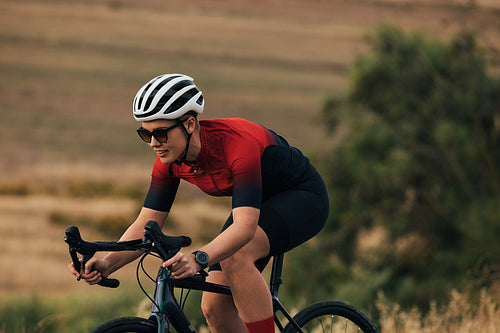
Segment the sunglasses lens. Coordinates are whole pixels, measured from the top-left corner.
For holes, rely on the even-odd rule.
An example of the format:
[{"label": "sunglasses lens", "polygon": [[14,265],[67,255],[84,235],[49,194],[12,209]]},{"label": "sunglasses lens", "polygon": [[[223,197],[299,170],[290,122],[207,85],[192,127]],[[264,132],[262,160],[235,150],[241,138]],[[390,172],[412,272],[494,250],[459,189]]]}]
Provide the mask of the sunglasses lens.
[{"label": "sunglasses lens", "polygon": [[152,134],[152,133],[144,129],[138,129],[137,132],[140,137],[144,142],[149,143],[151,142]]},{"label": "sunglasses lens", "polygon": [[168,139],[168,132],[173,129],[182,124],[182,122],[178,121],[175,124],[167,128],[160,128],[156,129],[151,132],[146,129],[142,128],[137,129],[137,132],[141,139],[147,143],[151,143],[152,137],[154,137],[156,141],[160,142],[161,143],[166,143]]},{"label": "sunglasses lens", "polygon": [[165,129],[158,129],[153,131],[153,135],[157,141],[161,142],[159,143],[163,143],[167,142],[168,137],[167,134],[167,130]]}]

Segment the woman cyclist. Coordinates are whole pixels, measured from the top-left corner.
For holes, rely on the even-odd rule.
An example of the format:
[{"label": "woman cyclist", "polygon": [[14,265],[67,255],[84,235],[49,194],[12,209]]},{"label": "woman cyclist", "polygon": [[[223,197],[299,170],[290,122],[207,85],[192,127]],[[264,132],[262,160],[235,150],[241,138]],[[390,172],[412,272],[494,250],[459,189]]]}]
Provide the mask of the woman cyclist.
[{"label": "woman cyclist", "polygon": [[[120,240],[142,238],[145,223],[151,219],[163,226],[173,203],[181,178],[194,184],[209,195],[220,196],[232,196],[232,210],[219,235],[193,253],[178,253],[162,265],[171,268],[176,279],[188,277],[209,266],[207,281],[231,286],[232,296],[204,293],[202,299],[202,309],[212,332],[274,332],[272,301],[269,289],[261,274],[271,256],[288,251],[317,234],[323,226],[328,215],[329,199],[323,180],[309,161],[298,149],[290,146],[284,138],[260,125],[241,119],[228,119],[198,120],[204,109],[204,100],[201,92],[195,85],[192,78],[181,74],[168,74],[159,76],[146,83],[136,94],[133,104],[133,117],[142,124],[137,133],[156,153],[150,188],[138,217],[125,232]],[[102,259],[92,258],[88,263],[84,272],[77,272],[71,263],[68,268],[75,275],[80,275],[88,284],[94,284],[139,257],[139,253],[113,252]]]}]

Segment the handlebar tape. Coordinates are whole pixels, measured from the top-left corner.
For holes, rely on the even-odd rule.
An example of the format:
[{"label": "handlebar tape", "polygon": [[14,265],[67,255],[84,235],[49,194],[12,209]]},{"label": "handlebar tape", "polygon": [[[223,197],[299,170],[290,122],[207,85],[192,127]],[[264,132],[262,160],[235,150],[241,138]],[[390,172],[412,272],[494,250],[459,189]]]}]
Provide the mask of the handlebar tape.
[{"label": "handlebar tape", "polygon": [[101,281],[97,284],[104,287],[114,288],[117,288],[120,284],[119,280],[118,279],[110,278],[103,277]]}]

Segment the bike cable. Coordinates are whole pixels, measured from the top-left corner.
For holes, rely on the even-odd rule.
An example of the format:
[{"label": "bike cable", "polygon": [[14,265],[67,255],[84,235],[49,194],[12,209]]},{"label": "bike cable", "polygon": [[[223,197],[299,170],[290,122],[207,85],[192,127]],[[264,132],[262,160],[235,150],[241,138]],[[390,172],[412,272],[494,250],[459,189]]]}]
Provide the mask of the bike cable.
[{"label": "bike cable", "polygon": [[192,289],[187,289],[186,295],[184,297],[184,288],[181,288],[181,293],[180,300],[181,308],[183,311],[188,297],[191,290]]},{"label": "bike cable", "polygon": [[145,258],[149,255],[156,256],[154,257],[160,258],[159,256],[153,253],[149,252],[145,252],[142,256],[137,265],[136,270],[136,278],[139,286],[141,290],[152,303],[159,309],[159,306],[155,301],[148,293],[143,286],[140,280],[139,272],[139,268],[140,266],[142,270],[145,275],[153,282],[155,282],[155,278],[154,280],[148,273],[145,268],[143,264]]},{"label": "bike cable", "polygon": [[[142,256],[137,265],[136,270],[136,278],[139,286],[141,290],[154,305],[159,308],[158,304],[155,301],[147,292],[143,286],[140,280],[139,271],[139,266],[143,272],[154,284],[157,281],[149,274],[144,266],[144,260],[149,254],[160,259],[162,258],[155,253],[149,252],[145,252]],[[184,308],[188,297],[190,293],[191,289],[187,289],[186,293],[184,296],[185,289],[181,287],[181,294],[179,300],[180,305],[182,310]]]}]

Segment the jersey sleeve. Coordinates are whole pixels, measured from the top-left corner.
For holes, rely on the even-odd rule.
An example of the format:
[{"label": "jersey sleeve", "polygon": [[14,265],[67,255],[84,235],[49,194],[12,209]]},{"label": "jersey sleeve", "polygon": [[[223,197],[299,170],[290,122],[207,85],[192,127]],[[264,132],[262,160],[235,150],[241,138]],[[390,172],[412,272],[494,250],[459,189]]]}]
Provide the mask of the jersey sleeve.
[{"label": "jersey sleeve", "polygon": [[263,147],[255,138],[235,138],[229,146],[227,153],[228,162],[233,178],[232,208],[247,206],[260,209],[262,198],[261,157]]},{"label": "jersey sleeve", "polygon": [[143,207],[165,212],[169,212],[174,201],[180,181],[180,179],[173,176],[169,175],[169,165],[165,165],[157,158],[154,165],[152,174],[150,187],[143,205]]}]

